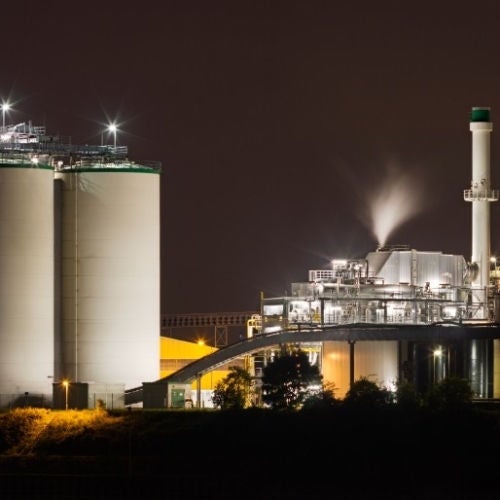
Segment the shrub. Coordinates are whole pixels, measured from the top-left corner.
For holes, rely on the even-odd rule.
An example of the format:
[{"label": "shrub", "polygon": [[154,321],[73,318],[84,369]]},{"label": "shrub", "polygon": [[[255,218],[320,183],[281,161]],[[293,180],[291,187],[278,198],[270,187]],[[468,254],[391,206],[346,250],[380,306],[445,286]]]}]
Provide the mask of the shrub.
[{"label": "shrub", "polygon": [[398,407],[405,409],[414,409],[418,408],[422,406],[422,398],[418,392],[413,384],[409,382],[401,382],[397,384],[395,400]]},{"label": "shrub", "polygon": [[473,392],[468,381],[464,379],[453,377],[448,377],[431,387],[426,395],[426,403],[431,409],[443,411],[444,410],[462,410],[471,406]]}]

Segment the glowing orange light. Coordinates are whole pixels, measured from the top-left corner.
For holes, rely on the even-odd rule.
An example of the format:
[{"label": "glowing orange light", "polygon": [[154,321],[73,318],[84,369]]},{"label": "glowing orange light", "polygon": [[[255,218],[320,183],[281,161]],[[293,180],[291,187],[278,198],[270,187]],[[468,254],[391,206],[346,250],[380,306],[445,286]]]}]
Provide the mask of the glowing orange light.
[{"label": "glowing orange light", "polygon": [[64,386],[65,390],[65,410],[68,410],[68,397],[69,381],[66,379],[62,381],[62,385]]}]

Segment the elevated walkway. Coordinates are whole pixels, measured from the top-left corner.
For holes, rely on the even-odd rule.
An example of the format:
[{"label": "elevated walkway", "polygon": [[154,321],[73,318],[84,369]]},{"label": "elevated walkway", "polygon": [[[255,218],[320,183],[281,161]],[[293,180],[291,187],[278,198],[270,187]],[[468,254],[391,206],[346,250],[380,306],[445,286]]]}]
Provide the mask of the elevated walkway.
[{"label": "elevated walkway", "polygon": [[[266,334],[260,334],[229,345],[191,363],[166,377],[147,383],[163,385],[175,383],[191,383],[202,375],[215,369],[235,359],[282,344],[294,344],[329,341],[345,341],[351,343],[359,341],[385,341],[389,340],[423,342],[441,342],[458,341],[470,339],[500,339],[500,324],[482,323],[458,323],[450,322],[427,325],[406,325],[354,324],[323,328],[311,327],[307,325],[302,325],[298,328]],[[143,386],[125,390],[125,405],[142,403],[144,396]]]}]

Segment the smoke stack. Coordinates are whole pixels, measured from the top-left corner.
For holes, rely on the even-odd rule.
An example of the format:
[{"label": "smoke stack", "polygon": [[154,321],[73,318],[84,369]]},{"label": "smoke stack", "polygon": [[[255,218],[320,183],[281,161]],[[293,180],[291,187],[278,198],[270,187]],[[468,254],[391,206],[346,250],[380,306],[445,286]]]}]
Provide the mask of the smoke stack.
[{"label": "smoke stack", "polygon": [[490,202],[498,201],[498,190],[492,190],[490,184],[490,136],[493,126],[490,120],[490,107],[474,107],[471,112],[470,129],[472,133],[472,179],[470,189],[464,191],[464,200],[472,202],[472,249],[471,266],[473,270],[471,283],[473,291],[473,301],[484,305],[479,307],[483,312],[477,311],[479,317],[488,318],[488,313],[486,305],[487,291],[489,285],[490,265]]}]

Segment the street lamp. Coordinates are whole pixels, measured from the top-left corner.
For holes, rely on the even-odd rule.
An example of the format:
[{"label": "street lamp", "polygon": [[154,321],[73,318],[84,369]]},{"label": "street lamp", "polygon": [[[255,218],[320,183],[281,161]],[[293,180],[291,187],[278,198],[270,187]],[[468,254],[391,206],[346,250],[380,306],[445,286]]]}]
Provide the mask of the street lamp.
[{"label": "street lamp", "polygon": [[433,354],[433,359],[434,379],[434,383],[437,383],[441,381],[442,375],[443,352],[442,347],[438,346],[434,349]]},{"label": "street lamp", "polygon": [[2,130],[5,130],[5,115],[8,110],[9,112],[10,106],[10,104],[5,102],[1,105],[2,113]]},{"label": "street lamp", "polygon": [[113,123],[109,125],[108,130],[113,134],[114,142],[114,148],[116,148],[117,132],[117,128],[116,124]]},{"label": "street lamp", "polygon": [[69,381],[67,380],[63,380],[62,383],[65,389],[65,410],[68,410],[68,397]]}]

